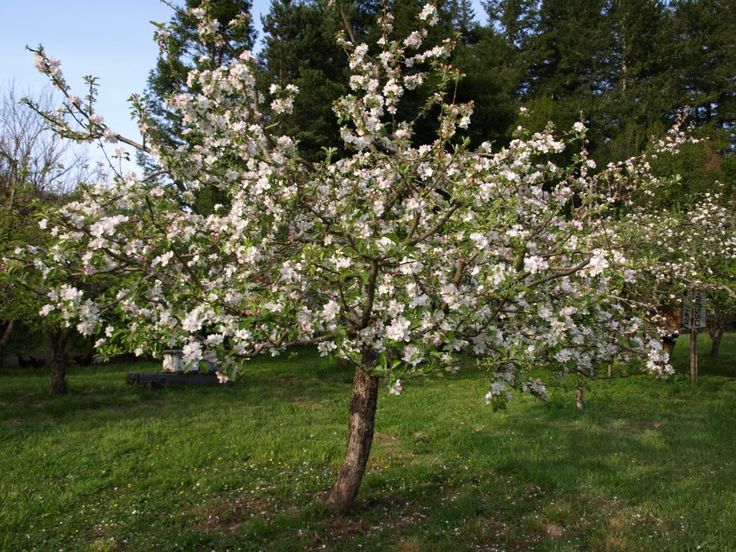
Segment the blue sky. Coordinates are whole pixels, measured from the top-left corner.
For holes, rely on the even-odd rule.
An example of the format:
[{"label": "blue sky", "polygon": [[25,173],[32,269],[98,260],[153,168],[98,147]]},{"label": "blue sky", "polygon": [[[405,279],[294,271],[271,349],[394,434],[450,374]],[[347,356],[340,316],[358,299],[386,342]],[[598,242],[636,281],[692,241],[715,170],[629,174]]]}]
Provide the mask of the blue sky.
[{"label": "blue sky", "polygon": [[[152,41],[153,27],[149,21],[168,21],[172,14],[172,9],[158,0],[128,0],[115,2],[104,0],[0,0],[0,90],[4,89],[12,82],[19,94],[36,93],[44,88],[47,80],[35,71],[31,54],[25,50],[25,46],[43,44],[48,54],[61,60],[63,72],[77,95],[84,95],[82,76],[90,74],[100,78],[98,112],[115,131],[134,138],[138,137],[137,129],[129,117],[127,99],[132,92],[143,92],[149,71],[153,67],[157,54],[157,45]],[[270,0],[254,0],[254,20],[260,36],[260,16],[268,11]],[[474,0],[476,15],[483,13],[479,0]]]},{"label": "blue sky", "polygon": [[[149,71],[153,67],[157,54],[157,45],[152,41],[153,27],[149,21],[169,21],[173,10],[158,0],[126,0],[122,2],[99,0],[0,0],[0,88],[6,88],[12,81],[20,94],[39,92],[46,84],[46,79],[35,71],[31,54],[25,50],[25,46],[43,44],[48,54],[61,60],[63,72],[77,95],[83,95],[82,76],[89,74],[99,77],[100,87],[99,112],[110,126],[122,134],[138,137],[137,129],[130,119],[126,101],[132,92],[143,92]],[[256,0],[254,11],[265,11],[271,3],[267,0]],[[260,28],[260,17],[255,18]]]}]

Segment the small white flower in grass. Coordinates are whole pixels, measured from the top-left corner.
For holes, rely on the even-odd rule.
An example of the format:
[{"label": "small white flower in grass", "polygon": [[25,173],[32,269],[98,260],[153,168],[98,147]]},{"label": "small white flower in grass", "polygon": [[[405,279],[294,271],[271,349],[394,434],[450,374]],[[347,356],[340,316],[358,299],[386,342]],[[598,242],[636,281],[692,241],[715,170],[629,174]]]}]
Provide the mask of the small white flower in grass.
[{"label": "small white flower in grass", "polygon": [[228,375],[223,372],[217,370],[216,374],[217,380],[218,378],[218,383],[223,384],[227,383],[230,379]]},{"label": "small white flower in grass", "polygon": [[586,128],[584,124],[583,123],[578,121],[579,122],[574,123],[573,127],[574,131],[580,133],[584,132]]},{"label": "small white flower in grass", "polygon": [[399,396],[403,390],[402,385],[400,379],[397,379],[389,388],[389,394],[397,396]]}]

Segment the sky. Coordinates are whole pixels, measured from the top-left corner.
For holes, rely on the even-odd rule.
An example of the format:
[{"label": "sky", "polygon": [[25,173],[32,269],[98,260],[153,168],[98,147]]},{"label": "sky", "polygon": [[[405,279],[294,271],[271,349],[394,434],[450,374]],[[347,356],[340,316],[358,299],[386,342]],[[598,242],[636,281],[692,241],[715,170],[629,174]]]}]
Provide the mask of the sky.
[{"label": "sky", "polygon": [[[127,100],[132,93],[144,91],[147,77],[156,60],[158,47],[153,40],[153,27],[149,21],[166,22],[173,14],[172,9],[159,0],[0,0],[0,93],[12,84],[19,95],[37,95],[47,84],[47,79],[34,70],[32,54],[25,50],[25,45],[36,46],[42,43],[49,56],[60,59],[62,70],[76,95],[84,96],[83,75],[93,75],[99,78],[99,97],[97,111],[114,131],[137,140],[139,136],[136,126],[130,119]],[[268,12],[271,0],[253,0],[254,21],[260,41],[261,33],[260,16]],[[479,0],[474,0],[476,14],[483,13]],[[182,5],[184,0],[177,0],[176,4]]]},{"label": "sky", "polygon": [[[130,119],[127,100],[132,93],[144,91],[148,74],[155,62],[159,48],[152,39],[154,28],[149,21],[167,22],[174,12],[159,0],[126,0],[122,2],[105,0],[0,0],[0,89],[5,90],[12,83],[19,95],[39,93],[46,85],[48,80],[34,69],[32,54],[25,49],[25,45],[36,46],[42,43],[49,56],[61,59],[62,71],[77,95],[84,96],[83,75],[93,75],[99,78],[99,94],[98,111],[112,129],[124,135],[138,139],[139,135],[135,124]],[[259,13],[266,11],[270,4],[269,0],[255,0],[253,10]],[[255,18],[260,32],[260,17]]]}]

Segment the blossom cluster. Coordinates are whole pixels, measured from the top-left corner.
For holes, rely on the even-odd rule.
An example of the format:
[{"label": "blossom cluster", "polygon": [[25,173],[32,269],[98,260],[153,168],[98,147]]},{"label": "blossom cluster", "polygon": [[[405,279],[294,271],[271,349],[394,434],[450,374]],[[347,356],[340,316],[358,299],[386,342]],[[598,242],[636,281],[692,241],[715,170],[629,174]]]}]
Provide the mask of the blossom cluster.
[{"label": "blossom cluster", "polygon": [[[455,370],[460,355],[482,356],[496,375],[486,400],[491,401],[516,387],[546,397],[542,382],[524,377],[523,368],[549,362],[564,371],[589,374],[601,363],[622,356],[645,358],[648,369],[659,374],[670,370],[656,339],[646,338],[645,307],[627,300],[626,292],[639,270],[612,232],[616,201],[655,180],[644,157],[598,171],[579,144],[585,128],[578,124],[568,133],[523,131],[507,147],[495,148],[488,142],[473,149],[456,137],[470,122],[473,105],[454,103],[443,91],[458,75],[447,63],[452,43],[425,48],[426,27],[402,39],[393,38],[391,14],[383,15],[377,54],[342,35],[339,40],[349,54],[350,91],[334,105],[349,156],[314,164],[303,162],[294,139],[282,133],[274,115],[293,109],[294,87],[271,87],[271,114],[264,113],[255,85],[255,60],[247,53],[225,65],[189,74],[189,92],[173,95],[169,105],[181,115],[184,136],[192,139],[173,146],[159,141],[144,111],[139,112],[149,151],[168,178],[149,180],[130,173],[80,190],[79,198],[48,214],[47,224],[55,239],[45,262],[58,268],[48,275],[58,285],[43,313],[56,313],[86,334],[99,333],[98,347],[111,352],[120,347],[156,354],[175,345],[183,349],[185,364],[214,361],[232,378],[246,358],[265,353],[277,354],[293,344],[315,343],[322,354],[334,354],[392,382],[390,393],[400,394],[404,379],[435,369]],[[428,144],[414,145],[412,120],[396,120],[403,94],[429,80],[440,84],[429,100],[439,107],[438,135]],[[96,296],[87,297],[64,282],[63,264],[91,278],[114,274]],[[197,192],[213,188],[225,200],[208,213],[193,208]],[[39,49],[39,66],[63,84],[58,66]],[[428,26],[437,22],[436,7],[428,3],[419,16]],[[205,9],[196,11],[203,37],[212,31]],[[555,162],[563,152],[573,160],[563,167]],[[367,355],[379,360],[365,366]]]}]

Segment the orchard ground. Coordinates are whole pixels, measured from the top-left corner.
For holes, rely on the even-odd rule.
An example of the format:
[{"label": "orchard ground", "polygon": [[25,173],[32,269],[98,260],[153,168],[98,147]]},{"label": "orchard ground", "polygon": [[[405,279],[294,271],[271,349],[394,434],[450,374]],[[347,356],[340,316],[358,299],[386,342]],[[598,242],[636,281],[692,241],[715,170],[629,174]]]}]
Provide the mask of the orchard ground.
[{"label": "orchard ground", "polygon": [[125,371],[158,370],[158,365],[111,365],[74,369],[69,377],[70,393],[62,398],[50,398],[46,371],[19,371],[0,373],[0,550],[466,550],[728,550],[736,543],[736,335],[726,335],[719,360],[708,360],[709,339],[701,339],[701,382],[694,390],[687,381],[687,337],[680,338],[674,356],[679,375],[664,383],[640,375],[591,381],[585,413],[575,410],[573,387],[563,384],[552,387],[548,403],[517,396],[506,411],[494,412],[482,402],[490,377],[469,365],[457,375],[408,383],[400,398],[381,391],[373,451],[355,512],[348,516],[331,515],[321,503],[342,458],[352,371],[309,352],[251,362],[245,379],[230,387],[149,390],[124,385]]}]

